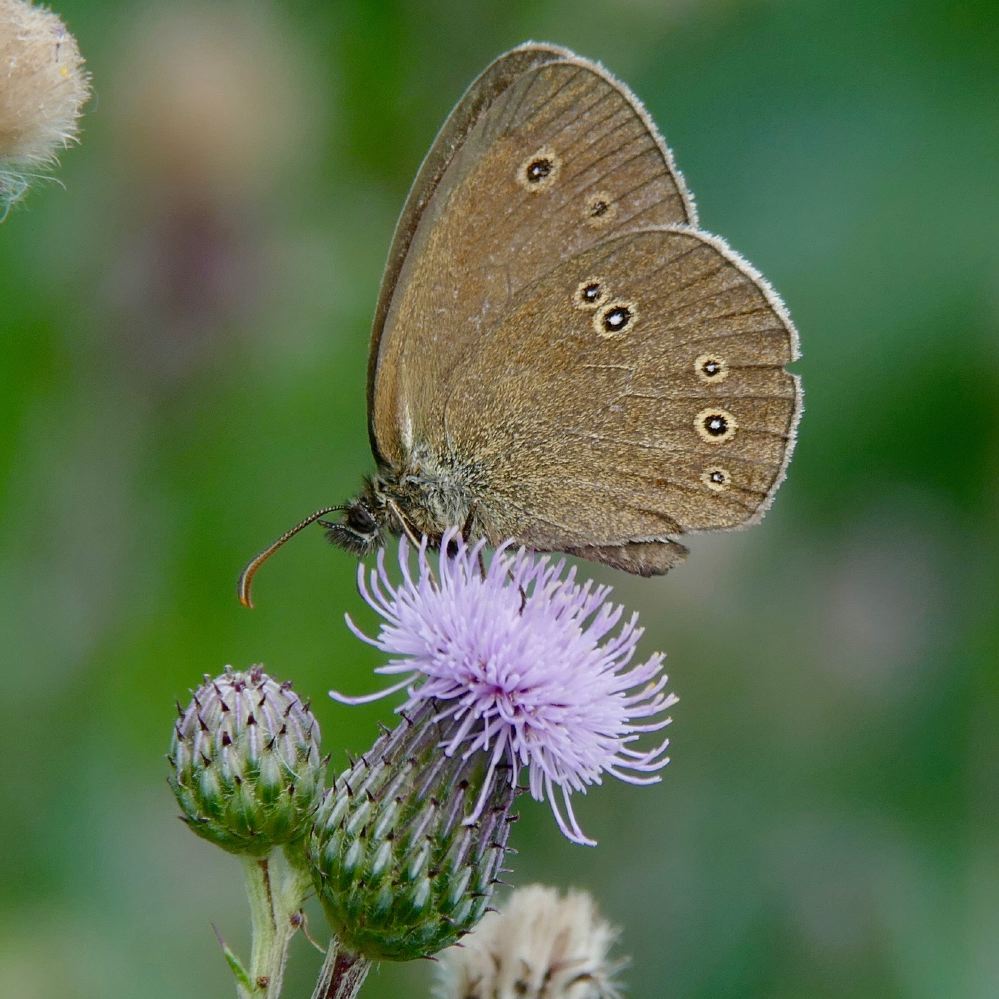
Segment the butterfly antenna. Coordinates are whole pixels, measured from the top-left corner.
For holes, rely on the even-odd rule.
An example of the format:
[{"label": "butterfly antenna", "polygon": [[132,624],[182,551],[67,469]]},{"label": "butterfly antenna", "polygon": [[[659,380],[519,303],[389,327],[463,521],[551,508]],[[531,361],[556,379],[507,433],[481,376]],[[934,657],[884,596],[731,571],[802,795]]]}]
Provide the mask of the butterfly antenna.
[{"label": "butterfly antenna", "polygon": [[252,580],[259,567],[272,555],[288,541],[302,530],[329,513],[346,509],[344,506],[329,506],[315,512],[285,533],[251,560],[243,570],[238,579],[237,590],[238,599],[245,607],[252,608],[251,589]]}]

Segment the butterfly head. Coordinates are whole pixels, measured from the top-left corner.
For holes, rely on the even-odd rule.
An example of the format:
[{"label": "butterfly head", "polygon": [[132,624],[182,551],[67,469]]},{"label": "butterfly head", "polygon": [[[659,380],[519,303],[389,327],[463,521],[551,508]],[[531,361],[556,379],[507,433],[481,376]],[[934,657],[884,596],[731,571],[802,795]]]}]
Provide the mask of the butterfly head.
[{"label": "butterfly head", "polygon": [[357,556],[365,556],[383,543],[383,534],[386,511],[383,503],[372,502],[371,489],[347,505],[343,519],[338,522],[323,522],[326,529],[326,538],[333,544]]}]

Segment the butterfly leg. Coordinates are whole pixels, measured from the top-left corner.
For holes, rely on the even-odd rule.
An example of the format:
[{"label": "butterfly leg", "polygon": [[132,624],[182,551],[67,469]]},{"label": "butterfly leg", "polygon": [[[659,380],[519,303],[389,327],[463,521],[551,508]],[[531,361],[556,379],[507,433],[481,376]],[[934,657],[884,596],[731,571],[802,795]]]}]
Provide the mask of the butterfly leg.
[{"label": "butterfly leg", "polygon": [[478,501],[474,499],[470,506],[464,523],[461,529],[461,534],[463,539],[467,544],[471,539],[471,532],[474,525],[475,514],[477,513]]},{"label": "butterfly leg", "polygon": [[421,544],[420,540],[415,534],[407,522],[398,505],[391,498],[387,498],[387,504],[391,509],[407,537],[414,546],[419,549]]},{"label": "butterfly leg", "polygon": [[[471,504],[461,530],[461,537],[466,544],[470,542],[478,505],[478,501],[474,500]],[[483,552],[481,549],[478,554],[478,561],[481,575],[484,579],[487,574],[487,569]]]}]

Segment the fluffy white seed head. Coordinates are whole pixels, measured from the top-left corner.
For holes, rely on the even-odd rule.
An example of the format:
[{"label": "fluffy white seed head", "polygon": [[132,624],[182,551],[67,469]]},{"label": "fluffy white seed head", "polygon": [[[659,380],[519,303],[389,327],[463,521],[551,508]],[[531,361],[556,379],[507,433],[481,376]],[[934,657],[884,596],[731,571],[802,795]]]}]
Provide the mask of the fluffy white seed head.
[{"label": "fluffy white seed head", "polygon": [[439,999],[619,999],[620,993],[614,979],[624,962],[608,958],[618,934],[600,915],[592,898],[585,892],[571,890],[563,896],[554,888],[533,884],[512,893],[502,911],[488,913],[473,932],[463,939],[462,943],[441,953],[436,994]]},{"label": "fluffy white seed head", "polygon": [[25,0],[0,0],[0,167],[17,166],[31,167],[51,163],[58,151],[76,138],[79,113],[89,94],[89,82],[76,41],[56,15]]}]

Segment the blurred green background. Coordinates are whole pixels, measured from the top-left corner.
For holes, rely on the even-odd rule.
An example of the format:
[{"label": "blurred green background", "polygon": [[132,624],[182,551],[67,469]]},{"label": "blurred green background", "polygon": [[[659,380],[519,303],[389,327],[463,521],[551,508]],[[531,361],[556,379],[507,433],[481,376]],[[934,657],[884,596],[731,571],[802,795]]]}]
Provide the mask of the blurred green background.
[{"label": "blurred green background", "polygon": [[[622,931],[633,997],[999,996],[999,714],[997,590],[999,434],[998,20],[984,4],[685,0],[545,0],[493,3],[142,3],[57,0],[95,76],[81,147],[65,153],[58,184],[42,184],[0,229],[0,620],[5,650],[0,701],[0,995],[19,999],[220,996],[232,990],[209,923],[240,948],[248,938],[238,863],[185,831],[164,779],[174,703],[205,673],[258,661],[314,698],[327,751],[364,750],[392,704],[346,709],[326,700],[326,689],[369,690],[377,655],[347,634],[344,610],[371,624],[354,589],[354,562],[311,534],[297,540],[258,577],[256,612],[237,606],[233,581],[245,558],[314,507],[346,499],[369,469],[363,388],[369,323],[395,218],[420,160],[452,103],[493,56],[527,38],[551,40],[603,61],[649,105],[698,200],[703,227],[723,235],[774,281],[801,328],[806,410],[789,478],[764,524],[750,532],[692,539],[690,563],[660,581],[606,574],[648,627],[643,649],[666,648],[677,693],[672,763],[660,787],[598,787],[578,808],[597,850],[568,845],[543,806],[523,804],[515,879],[587,887]],[[420,964],[382,967],[364,996],[427,996],[433,969]],[[287,996],[306,996],[320,957],[297,941]]]}]

